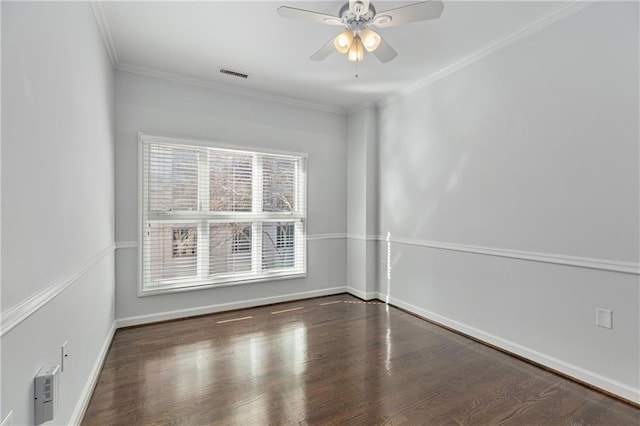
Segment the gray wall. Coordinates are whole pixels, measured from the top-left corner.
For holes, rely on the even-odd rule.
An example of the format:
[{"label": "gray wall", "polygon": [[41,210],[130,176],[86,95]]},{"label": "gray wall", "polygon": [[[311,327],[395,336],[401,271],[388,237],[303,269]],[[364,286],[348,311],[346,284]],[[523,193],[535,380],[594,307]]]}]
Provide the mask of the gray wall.
[{"label": "gray wall", "polygon": [[99,366],[100,355],[110,339],[114,322],[113,259],[114,225],[113,156],[114,102],[113,71],[89,3],[53,3],[3,2],[2,7],[2,312],[1,362],[2,374],[1,419],[11,411],[13,424],[33,424],[33,377],[41,367],[60,365],[60,347],[67,340],[70,360],[60,379],[59,413],[54,420],[58,425],[76,421],[91,389],[87,380]]},{"label": "gray wall", "polygon": [[379,269],[377,255],[378,201],[379,186],[378,177],[378,120],[376,108],[369,106],[358,111],[352,112],[348,118],[348,154],[347,189],[348,193],[347,224],[348,241],[347,246],[347,283],[349,292],[364,299],[376,298]]},{"label": "gray wall", "polygon": [[[392,260],[390,296],[393,303],[483,339],[640,403],[639,338],[640,334],[638,262],[639,258],[639,86],[638,3],[621,3],[596,3],[442,78],[383,107],[380,112],[380,235],[390,232]],[[596,306],[614,311],[614,328],[610,330],[595,326]],[[386,297],[387,281],[383,278],[380,287]],[[386,244],[381,242],[381,253],[386,253]]]},{"label": "gray wall", "polygon": [[[116,255],[116,316],[120,325],[138,323],[298,298],[346,291],[346,269],[346,148],[347,118],[343,115],[251,98],[129,73],[116,71],[116,240],[120,246]],[[284,280],[179,293],[138,297],[138,192],[138,135],[140,131],[202,139],[248,147],[308,153],[308,265],[308,276],[303,279]]]},{"label": "gray wall", "polygon": [[[365,108],[345,116],[121,72],[114,76],[88,3],[2,3],[2,150],[1,154],[2,234],[1,306],[2,310],[0,419],[12,411],[14,424],[32,423],[32,378],[40,367],[59,364],[60,345],[68,340],[71,359],[61,377],[61,405],[55,424],[77,422],[112,333],[115,319],[126,325],[348,290],[362,297],[390,298],[390,302],[640,403],[640,292],[637,272],[639,243],[638,3],[606,3],[592,5],[425,86],[376,108]],[[137,134],[141,131],[198,138],[252,147],[309,153],[308,278],[138,298],[138,253]],[[595,307],[614,310],[613,330],[594,326]],[[389,249],[391,253],[391,271],[382,270]],[[113,256],[114,231],[120,247]]]}]

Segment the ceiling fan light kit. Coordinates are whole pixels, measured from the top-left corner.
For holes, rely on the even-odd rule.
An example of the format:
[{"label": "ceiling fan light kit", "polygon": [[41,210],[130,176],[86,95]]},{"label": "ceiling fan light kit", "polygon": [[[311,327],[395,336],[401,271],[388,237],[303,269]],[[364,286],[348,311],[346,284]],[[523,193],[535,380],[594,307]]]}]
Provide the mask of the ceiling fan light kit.
[{"label": "ceiling fan light kit", "polygon": [[375,7],[369,0],[350,0],[340,8],[338,16],[334,16],[312,11],[284,6],[277,8],[280,16],[299,19],[331,25],[339,25],[345,28],[341,33],[327,43],[310,57],[314,60],[325,60],[334,50],[342,54],[346,54],[349,61],[362,61],[364,57],[364,49],[373,54],[383,63],[391,61],[397,56],[397,52],[377,33],[368,27],[373,26],[385,28],[405,23],[439,18],[444,8],[442,1],[438,0],[430,0],[388,10],[377,14]]}]

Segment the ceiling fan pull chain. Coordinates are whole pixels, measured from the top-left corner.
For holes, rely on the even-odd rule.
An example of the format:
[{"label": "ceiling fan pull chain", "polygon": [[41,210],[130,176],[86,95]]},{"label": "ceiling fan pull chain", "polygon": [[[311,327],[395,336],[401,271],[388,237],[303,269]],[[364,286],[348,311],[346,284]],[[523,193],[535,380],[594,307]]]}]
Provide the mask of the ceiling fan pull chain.
[{"label": "ceiling fan pull chain", "polygon": [[357,80],[358,76],[358,64],[359,62],[357,58],[356,57],[355,66],[355,77]]}]

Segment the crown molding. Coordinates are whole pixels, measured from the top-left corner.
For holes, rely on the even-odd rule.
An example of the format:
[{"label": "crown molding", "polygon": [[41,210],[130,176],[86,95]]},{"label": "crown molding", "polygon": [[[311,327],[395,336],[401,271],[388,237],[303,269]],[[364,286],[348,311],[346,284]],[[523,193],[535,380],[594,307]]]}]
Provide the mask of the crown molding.
[{"label": "crown molding", "polygon": [[180,74],[128,64],[119,59],[103,6],[103,0],[92,0],[90,2],[109,57],[114,68],[121,71],[175,82],[188,85],[208,88],[214,90],[231,94],[298,107],[302,107],[342,115],[350,115],[368,108],[381,108],[391,104],[406,96],[419,90],[505,47],[593,4],[595,0],[576,0],[558,7],[550,13],[528,24],[516,31],[481,48],[473,53],[426,77],[413,83],[391,95],[372,102],[365,102],[345,108],[312,102],[273,94],[253,89],[247,89],[218,82],[190,77]]},{"label": "crown molding", "polygon": [[356,113],[367,109],[371,109],[376,110],[378,107],[378,102],[364,102],[347,108],[346,111],[347,115],[355,114]]},{"label": "crown molding", "polygon": [[275,95],[253,89],[246,89],[228,85],[217,82],[189,77],[180,74],[127,64],[119,61],[114,68],[121,71],[170,81],[183,84],[202,87],[218,91],[251,98],[298,107],[302,107],[342,115],[346,115],[346,109],[344,108],[311,102],[298,99]]},{"label": "crown molding", "polygon": [[180,74],[144,67],[132,65],[124,62],[119,58],[117,51],[103,6],[103,0],[91,0],[90,4],[94,13],[98,27],[112,65],[116,69],[122,71],[145,76],[162,79],[184,84],[208,88],[218,91],[246,97],[298,107],[302,107],[345,116],[347,112],[346,108],[339,107],[307,101],[299,99],[276,95],[253,89],[246,89],[218,82],[190,77]]},{"label": "crown molding", "polygon": [[556,22],[577,12],[593,4],[595,0],[575,0],[570,3],[562,5],[546,15],[526,25],[518,30],[483,47],[464,58],[449,65],[423,79],[417,81],[389,96],[381,99],[377,103],[378,107],[385,107],[403,98],[408,95],[428,86],[433,83],[512,44],[521,39],[537,32]]},{"label": "crown molding", "polygon": [[90,4],[94,13],[98,27],[108,54],[111,64],[115,67],[119,62],[117,53],[110,29],[103,6],[102,0],[91,0]]}]

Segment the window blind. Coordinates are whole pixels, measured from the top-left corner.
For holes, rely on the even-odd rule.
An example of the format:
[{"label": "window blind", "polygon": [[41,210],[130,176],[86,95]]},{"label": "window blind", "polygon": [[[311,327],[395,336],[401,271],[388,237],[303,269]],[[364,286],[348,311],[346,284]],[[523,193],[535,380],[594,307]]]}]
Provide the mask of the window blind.
[{"label": "window blind", "polygon": [[141,294],[241,283],[306,274],[306,159],[304,155],[278,154],[230,149],[180,143],[166,138],[142,138],[142,176]]}]

